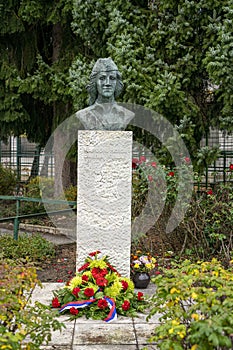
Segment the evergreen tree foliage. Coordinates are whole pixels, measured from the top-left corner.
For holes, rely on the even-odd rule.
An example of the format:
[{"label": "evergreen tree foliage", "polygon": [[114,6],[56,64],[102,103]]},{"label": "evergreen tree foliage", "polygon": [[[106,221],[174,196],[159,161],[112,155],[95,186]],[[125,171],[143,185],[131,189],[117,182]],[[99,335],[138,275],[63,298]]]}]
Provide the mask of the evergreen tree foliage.
[{"label": "evergreen tree foliage", "polygon": [[[151,108],[166,117],[180,132],[190,152],[194,165],[200,165],[204,154],[209,163],[216,156],[216,152],[200,148],[199,143],[202,137],[208,133],[210,126],[223,128],[229,131],[233,130],[232,113],[233,97],[232,72],[232,36],[233,0],[227,0],[107,0],[33,0],[0,0],[1,67],[0,72],[0,118],[1,124],[0,137],[26,132],[30,139],[44,146],[53,129],[74,111],[87,106],[88,97],[85,88],[92,67],[97,58],[111,56],[122,72],[125,89],[119,101],[139,104]],[[152,136],[135,129],[135,136],[144,141],[149,146],[155,142]]]}]

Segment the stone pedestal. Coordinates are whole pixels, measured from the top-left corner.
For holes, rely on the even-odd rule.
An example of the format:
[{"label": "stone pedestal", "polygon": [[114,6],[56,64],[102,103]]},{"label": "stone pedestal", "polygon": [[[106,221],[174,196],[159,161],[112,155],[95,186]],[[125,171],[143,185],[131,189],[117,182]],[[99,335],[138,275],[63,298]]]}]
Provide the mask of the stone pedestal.
[{"label": "stone pedestal", "polygon": [[77,269],[83,264],[86,257],[90,252],[99,250],[104,254],[109,256],[111,262],[123,276],[130,276],[131,223],[131,208],[132,156],[132,132],[128,131],[86,131],[78,131],[78,188],[77,211]]}]

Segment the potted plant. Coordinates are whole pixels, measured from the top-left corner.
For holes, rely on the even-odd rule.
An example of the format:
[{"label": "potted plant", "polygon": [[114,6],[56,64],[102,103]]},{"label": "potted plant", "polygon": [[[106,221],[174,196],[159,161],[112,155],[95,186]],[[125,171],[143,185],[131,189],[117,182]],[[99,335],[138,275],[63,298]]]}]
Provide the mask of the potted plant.
[{"label": "potted plant", "polygon": [[156,258],[152,257],[150,253],[144,253],[139,250],[135,252],[137,253],[131,255],[131,261],[132,259],[131,266],[132,277],[135,287],[138,288],[147,288],[148,285],[150,281],[150,276],[149,272],[156,267]]}]

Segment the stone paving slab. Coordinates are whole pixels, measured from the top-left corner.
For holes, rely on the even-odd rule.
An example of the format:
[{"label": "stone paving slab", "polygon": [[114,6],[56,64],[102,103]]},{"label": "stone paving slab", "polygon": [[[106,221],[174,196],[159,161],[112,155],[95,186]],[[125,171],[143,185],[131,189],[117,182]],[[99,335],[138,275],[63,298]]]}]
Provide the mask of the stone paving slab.
[{"label": "stone paving slab", "polygon": [[140,349],[136,346],[138,345],[112,345],[114,344],[109,345],[105,345],[101,344],[102,345],[74,345],[72,349],[73,350],[136,350]]},{"label": "stone paving slab", "polygon": [[76,324],[75,327],[74,338],[73,345],[90,345],[107,344],[105,345],[116,344],[124,345],[131,344],[136,344],[136,339],[133,324],[131,323],[126,324],[116,323],[112,323],[108,324],[90,324],[87,328],[87,324]]}]

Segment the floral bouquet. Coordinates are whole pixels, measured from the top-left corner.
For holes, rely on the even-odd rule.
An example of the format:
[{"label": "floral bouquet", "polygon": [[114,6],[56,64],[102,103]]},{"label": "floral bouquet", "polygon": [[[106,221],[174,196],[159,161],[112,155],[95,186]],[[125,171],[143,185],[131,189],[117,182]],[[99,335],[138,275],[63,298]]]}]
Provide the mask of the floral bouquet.
[{"label": "floral bouquet", "polygon": [[62,289],[54,292],[54,297],[52,301],[52,307],[56,308],[60,308],[59,313],[69,312],[72,317],[80,317],[84,315],[88,318],[98,319],[102,319],[107,322],[115,320],[118,314],[126,316],[137,316],[137,312],[142,312],[147,305],[142,292],[134,293],[134,283],[128,278],[122,277],[117,271],[109,262],[106,256],[102,256],[100,250],[89,254],[85,261],[84,265],[80,267],[75,277],[70,280]]},{"label": "floral bouquet", "polygon": [[135,252],[137,253],[131,255],[132,259],[131,267],[132,269],[132,273],[134,274],[138,272],[146,272],[148,273],[157,266],[156,261],[156,259],[149,254],[151,253],[144,254],[139,250]]}]

